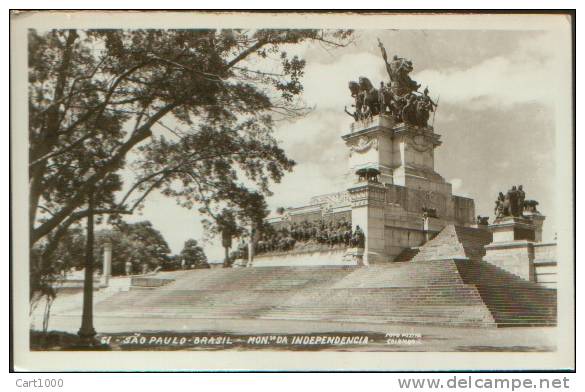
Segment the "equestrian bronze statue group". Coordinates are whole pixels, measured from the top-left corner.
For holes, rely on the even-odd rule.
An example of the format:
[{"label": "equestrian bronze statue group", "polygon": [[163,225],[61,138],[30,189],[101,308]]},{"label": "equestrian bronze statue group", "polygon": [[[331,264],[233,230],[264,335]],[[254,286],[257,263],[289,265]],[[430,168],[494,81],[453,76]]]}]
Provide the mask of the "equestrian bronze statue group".
[{"label": "equestrian bronze statue group", "polygon": [[428,88],[425,88],[423,93],[418,92],[420,84],[410,78],[409,74],[414,69],[411,61],[394,55],[390,62],[385,49],[379,38],[378,45],[380,47],[390,81],[386,84],[382,81],[379,88],[375,88],[367,77],[361,76],[358,82],[350,81],[349,87],[354,103],[352,107],[356,110],[352,113],[345,108],[345,112],[357,121],[367,120],[377,115],[384,114],[392,116],[396,122],[402,122],[421,127],[428,127],[428,121],[430,117],[430,113],[436,110],[438,102],[434,102],[430,97]]}]

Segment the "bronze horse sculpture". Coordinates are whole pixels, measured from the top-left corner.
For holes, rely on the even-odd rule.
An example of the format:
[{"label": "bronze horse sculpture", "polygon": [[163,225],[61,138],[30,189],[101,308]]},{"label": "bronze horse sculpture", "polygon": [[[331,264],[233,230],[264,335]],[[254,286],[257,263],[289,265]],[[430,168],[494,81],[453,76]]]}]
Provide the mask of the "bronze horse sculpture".
[{"label": "bronze horse sculpture", "polygon": [[380,113],[379,93],[378,91],[367,77],[359,76],[359,83],[363,101],[363,106],[366,111],[365,114],[367,116],[374,116]]}]

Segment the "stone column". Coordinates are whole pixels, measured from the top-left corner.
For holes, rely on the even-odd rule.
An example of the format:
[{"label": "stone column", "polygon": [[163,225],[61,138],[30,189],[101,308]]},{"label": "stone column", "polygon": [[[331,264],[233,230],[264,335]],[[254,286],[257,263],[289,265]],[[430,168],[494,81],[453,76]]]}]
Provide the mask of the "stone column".
[{"label": "stone column", "polygon": [[109,286],[109,280],[111,276],[112,251],[112,244],[109,242],[105,242],[103,248],[104,251],[103,258],[102,277],[104,286]]},{"label": "stone column", "polygon": [[255,230],[253,225],[250,225],[249,228],[250,236],[249,234],[248,247],[248,259],[246,267],[251,267],[253,263],[254,252],[254,248]]}]

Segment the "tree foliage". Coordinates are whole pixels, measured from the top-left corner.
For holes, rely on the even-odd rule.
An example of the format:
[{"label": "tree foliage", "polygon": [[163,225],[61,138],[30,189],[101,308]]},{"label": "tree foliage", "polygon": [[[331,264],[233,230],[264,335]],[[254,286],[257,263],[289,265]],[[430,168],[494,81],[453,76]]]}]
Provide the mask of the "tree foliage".
[{"label": "tree foliage", "polygon": [[[89,193],[94,195],[97,214],[107,214],[114,222],[123,214],[132,214],[152,191],[158,190],[188,208],[197,206],[213,217],[226,207],[233,209],[238,217],[244,217],[263,203],[271,182],[278,182],[294,165],[271,135],[276,119],[300,116],[307,111],[300,99],[305,60],[286,54],[286,46],[316,39],[328,45],[344,45],[351,31],[322,32],[315,30],[259,30],[53,30],[46,32],[31,31],[29,35],[29,141],[30,233],[31,249],[40,241],[45,242],[41,259],[48,260],[71,225],[87,215],[86,201]],[[133,182],[122,184],[121,169],[133,172]]]},{"label": "tree foliage", "polygon": [[209,265],[207,261],[207,258],[202,247],[198,243],[195,239],[190,239],[184,242],[184,246],[180,254],[182,261],[182,265],[188,268],[209,268]]},{"label": "tree foliage", "polygon": [[[145,264],[152,270],[162,265],[168,261],[170,250],[168,244],[160,232],[154,228],[149,220],[135,223],[118,223],[115,230],[105,230],[97,233],[96,240],[97,247],[95,254],[99,254],[105,242],[110,242],[112,245],[112,275],[120,275],[124,273],[126,262],[131,262],[133,272],[137,273],[141,270],[141,266]],[[100,260],[99,265],[101,265],[101,259],[97,258],[96,260]]]},{"label": "tree foliage", "polygon": [[[98,230],[95,234],[95,240],[93,256],[95,270],[101,271],[103,263],[103,251],[105,243],[110,243],[112,247],[112,275],[123,275],[125,263],[129,260],[133,265],[133,270],[139,273],[141,264],[147,264],[151,270],[169,261],[170,249],[167,242],[159,231],[155,229],[149,220],[135,223],[118,222],[113,229]],[[78,225],[68,229],[66,234],[62,238],[48,263],[39,264],[51,269],[51,274],[62,274],[62,271],[68,271],[72,269],[83,269],[85,262],[85,247],[86,237],[84,232]],[[41,277],[48,274],[39,273],[39,278],[32,281],[37,283]],[[36,248],[35,253],[42,253],[42,248]]]}]

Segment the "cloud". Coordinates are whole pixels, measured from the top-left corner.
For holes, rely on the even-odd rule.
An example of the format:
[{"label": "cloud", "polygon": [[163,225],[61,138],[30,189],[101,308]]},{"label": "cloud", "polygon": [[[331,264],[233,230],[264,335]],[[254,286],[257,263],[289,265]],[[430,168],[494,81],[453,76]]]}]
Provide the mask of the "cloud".
[{"label": "cloud", "polygon": [[324,194],[342,191],[348,188],[343,183],[346,165],[346,161],[336,165],[324,165],[317,163],[301,163],[296,167],[294,172],[286,176],[282,183],[273,185],[274,195],[268,199],[269,206],[273,210],[279,207],[296,207],[307,205],[311,197]]},{"label": "cloud", "polygon": [[454,178],[449,182],[453,185],[452,186],[453,191],[457,191],[461,189],[463,182],[463,180],[459,178]]},{"label": "cloud", "polygon": [[285,150],[290,157],[300,162],[317,162],[334,161],[338,159],[345,159],[346,149],[342,140],[341,136],[349,130],[349,125],[352,121],[351,117],[347,116],[343,112],[331,110],[317,110],[304,118],[285,125],[277,129],[276,136],[280,144]]},{"label": "cloud", "polygon": [[551,81],[548,77],[548,70],[536,62],[526,63],[519,63],[503,57],[496,57],[487,60],[471,68],[465,70],[455,69],[444,71],[436,71],[432,70],[424,71],[416,75],[415,79],[422,81],[426,84],[432,86],[432,91],[440,95],[440,99],[451,103],[464,104],[471,103],[471,107],[480,109],[486,106],[510,106],[514,104],[535,101],[546,103],[552,102],[549,94],[553,87]]},{"label": "cloud", "polygon": [[334,108],[341,112],[346,104],[348,107],[352,102],[351,96],[348,87],[348,82],[352,80],[357,81],[360,76],[365,76],[369,78],[375,86],[382,80],[388,79],[381,57],[365,52],[360,53],[344,54],[335,62],[326,64],[317,62],[308,62],[303,80],[303,84],[305,89],[304,96],[307,103],[313,105],[317,105],[318,110]]},{"label": "cloud", "polygon": [[495,167],[499,169],[506,169],[510,167],[511,165],[510,161],[508,160],[503,160],[499,161],[496,161],[494,164]]},{"label": "cloud", "polygon": [[434,94],[440,94],[441,101],[457,104],[461,104],[479,110],[486,107],[505,107],[520,103],[537,102],[549,105],[553,103],[554,98],[550,93],[556,90],[554,72],[555,66],[554,59],[556,51],[550,35],[543,34],[528,40],[521,40],[516,51],[508,55],[493,56],[467,68],[453,68],[438,70],[430,69],[424,70],[414,75],[414,79],[429,87]]},{"label": "cloud", "polygon": [[471,195],[463,186],[463,180],[460,178],[454,178],[449,181],[450,182],[452,186],[452,193],[455,195],[466,197],[471,197]]}]

